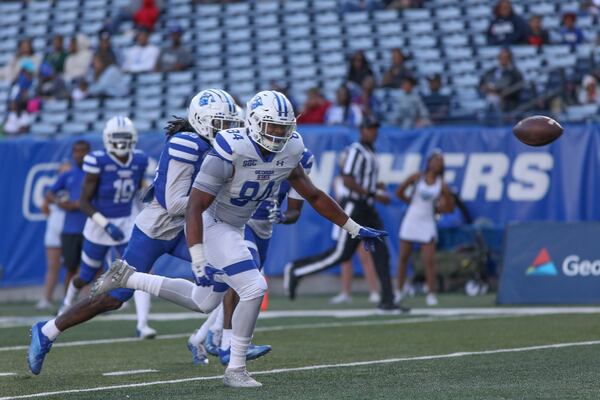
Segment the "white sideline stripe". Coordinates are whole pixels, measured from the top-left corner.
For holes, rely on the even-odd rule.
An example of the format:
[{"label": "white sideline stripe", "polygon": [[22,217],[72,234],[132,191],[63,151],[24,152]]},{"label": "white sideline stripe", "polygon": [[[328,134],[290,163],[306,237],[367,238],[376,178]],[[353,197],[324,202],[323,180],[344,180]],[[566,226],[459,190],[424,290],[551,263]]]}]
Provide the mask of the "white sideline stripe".
[{"label": "white sideline stripe", "polygon": [[0,377],[12,376],[16,376],[17,374],[18,373],[10,372],[0,372]]},{"label": "white sideline stripe", "polygon": [[[415,316],[449,316],[472,315],[535,315],[568,314],[600,314],[600,307],[488,307],[486,308],[418,308],[412,309],[408,315]],[[376,309],[347,309],[341,310],[331,309],[329,310],[301,310],[279,311],[267,311],[260,314],[260,319],[313,317],[350,318],[365,317],[387,315]],[[0,329],[31,326],[33,323],[52,318],[47,315],[26,317],[0,317]],[[149,320],[156,321],[205,320],[207,316],[203,314],[192,312],[182,312],[180,313],[154,313],[150,315]],[[114,314],[105,316],[98,316],[92,321],[137,321],[136,314]]]},{"label": "white sideline stripe", "polygon": [[[448,316],[471,315],[539,315],[562,314],[600,314],[600,307],[493,307],[471,308],[413,308],[408,315],[415,316]],[[260,319],[313,317],[352,318],[361,317],[378,316],[382,315],[381,311],[373,308],[367,309],[340,309],[318,310],[297,310],[267,311],[260,314]],[[178,313],[151,313],[148,320],[155,321],[201,320],[206,319],[206,315],[194,312],[182,312]],[[0,329],[7,328],[31,326],[34,322],[49,319],[48,314],[28,317],[0,317]],[[95,317],[92,321],[137,321],[136,314],[116,314]]]},{"label": "white sideline stripe", "polygon": [[[489,319],[511,317],[521,317],[521,315],[504,315],[500,316],[467,316],[438,318],[434,317],[379,320],[344,322],[319,323],[307,324],[285,325],[255,328],[255,332],[266,332],[290,330],[331,328],[342,327],[388,325],[435,322],[448,321],[455,321],[472,320]],[[89,340],[74,341],[70,342],[60,342],[53,345],[53,348],[62,347],[70,347],[107,344],[119,343],[138,342],[142,340],[135,337],[127,337],[125,338],[116,338]],[[155,339],[160,340],[165,340],[185,338],[189,337],[191,333],[183,333],[179,334],[158,335]],[[0,352],[27,350],[28,345],[17,345],[15,346],[0,347]]]},{"label": "white sideline stripe", "polygon": [[154,369],[141,369],[139,370],[119,371],[103,373],[102,375],[105,376],[119,376],[137,374],[150,373],[159,372],[158,370]]},{"label": "white sideline stripe", "polygon": [[[551,349],[585,346],[600,345],[600,339],[595,341],[573,342],[562,343],[524,347],[465,352],[458,352],[443,354],[396,358],[333,364],[325,364],[291,368],[284,368],[253,372],[252,376],[277,374],[293,372],[318,370],[322,369],[343,368],[404,362],[411,361],[423,361],[471,356],[524,352]],[[148,382],[132,384],[126,384],[80,389],[74,389],[61,391],[45,392],[9,397],[2,397],[0,400],[11,400],[50,396],[64,394],[90,392],[129,388],[162,385],[188,382],[213,380],[222,379],[223,375],[187,378],[180,379]]]}]

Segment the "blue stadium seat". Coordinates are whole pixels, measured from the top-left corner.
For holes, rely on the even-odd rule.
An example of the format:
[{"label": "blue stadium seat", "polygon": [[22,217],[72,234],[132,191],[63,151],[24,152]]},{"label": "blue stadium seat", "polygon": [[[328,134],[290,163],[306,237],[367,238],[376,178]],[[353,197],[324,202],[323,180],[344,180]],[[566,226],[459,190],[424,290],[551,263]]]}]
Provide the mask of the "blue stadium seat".
[{"label": "blue stadium seat", "polygon": [[334,25],[339,25],[340,23],[339,16],[337,13],[329,12],[323,12],[325,13],[316,14],[315,19],[317,26]]},{"label": "blue stadium seat", "polygon": [[81,134],[88,133],[90,129],[90,124],[83,122],[67,122],[63,124],[62,124],[60,128],[60,133],[77,134]]},{"label": "blue stadium seat", "polygon": [[277,1],[259,1],[261,2],[256,2],[255,6],[255,10],[256,10],[258,15],[259,15],[271,12],[273,13],[279,11],[280,7],[280,3]]},{"label": "blue stadium seat", "polygon": [[[87,123],[94,123],[99,121],[102,119],[101,116],[102,114],[97,111],[99,110],[90,110],[85,112],[77,112],[72,114],[72,118],[74,122]],[[129,115],[129,109],[113,109],[108,111],[108,114],[121,115]]]},{"label": "blue stadium seat", "polygon": [[309,26],[297,26],[287,30],[286,34],[288,38],[306,38],[310,36],[311,34],[311,30]]},{"label": "blue stadium seat", "polygon": [[255,25],[259,27],[271,27],[279,25],[279,19],[277,15],[275,14],[264,14],[259,18],[255,18],[254,21]]},{"label": "blue stadium seat", "polygon": [[286,69],[281,67],[281,65],[277,66],[273,66],[272,68],[260,69],[259,70],[259,76],[261,80],[269,81],[274,80],[279,80],[285,77],[286,75]]},{"label": "blue stadium seat", "polygon": [[460,9],[461,8],[453,7],[446,7],[444,8],[440,8],[435,11],[435,15],[437,19],[456,19],[461,17],[462,13]]},{"label": "blue stadium seat", "polygon": [[[64,111],[57,111],[55,112],[42,112],[41,115],[41,122],[45,124],[55,124],[53,125],[64,123],[67,119],[67,113]],[[85,113],[77,113],[80,114],[87,114]]]},{"label": "blue stadium seat", "polygon": [[373,13],[373,17],[378,23],[383,21],[390,22],[399,22],[400,20],[399,14],[398,11],[394,10],[378,10]]},{"label": "blue stadium seat", "polygon": [[130,98],[126,97],[124,98],[118,98],[106,99],[104,102],[104,106],[106,109],[113,110],[118,110],[128,108],[131,106],[132,101]]},{"label": "blue stadium seat", "polygon": [[49,136],[53,136],[59,133],[56,125],[44,122],[45,123],[36,123],[32,125],[31,129],[31,133],[36,136],[43,136],[41,137]]},{"label": "blue stadium seat", "polygon": [[66,112],[69,107],[69,103],[68,100],[59,100],[53,99],[55,100],[48,100],[43,103],[43,113],[49,113]]},{"label": "blue stadium seat", "polygon": [[447,20],[449,21],[444,21],[438,24],[441,32],[445,34],[453,32],[463,32],[465,29],[465,22],[461,20]]},{"label": "blue stadium seat", "polygon": [[[246,15],[236,15],[238,16],[234,16],[226,18],[225,19],[225,26],[229,28],[245,28],[245,27],[249,26],[250,22],[249,21],[249,17]],[[226,32],[229,33],[230,31]]]},{"label": "blue stadium seat", "polygon": [[92,98],[87,98],[89,99],[85,99],[77,101],[73,103],[74,107],[74,109],[80,111],[95,110],[99,108],[100,106],[100,102],[98,99]]}]

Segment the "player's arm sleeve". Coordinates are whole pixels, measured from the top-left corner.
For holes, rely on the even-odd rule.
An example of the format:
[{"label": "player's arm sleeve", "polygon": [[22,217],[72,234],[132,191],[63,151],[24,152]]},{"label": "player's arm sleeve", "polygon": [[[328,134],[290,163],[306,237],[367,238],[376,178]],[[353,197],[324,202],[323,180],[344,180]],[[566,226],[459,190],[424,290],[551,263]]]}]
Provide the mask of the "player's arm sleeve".
[{"label": "player's arm sleeve", "polygon": [[165,199],[166,209],[169,215],[184,215],[189,197],[189,189],[192,183],[192,176],[194,172],[194,168],[193,164],[186,163],[172,159],[171,159],[168,164],[165,189]]},{"label": "player's arm sleeve", "polygon": [[84,157],[84,161],[82,169],[87,173],[94,174],[100,174],[101,170],[101,167],[99,163],[97,158],[92,154],[88,154]]},{"label": "player's arm sleeve", "polygon": [[64,190],[66,187],[66,177],[68,172],[62,172],[52,186],[47,191],[54,194],[61,190]]},{"label": "player's arm sleeve", "polygon": [[220,189],[233,175],[234,169],[232,163],[222,158],[219,154],[212,150],[205,158],[193,184],[193,187],[199,190],[216,196]]}]

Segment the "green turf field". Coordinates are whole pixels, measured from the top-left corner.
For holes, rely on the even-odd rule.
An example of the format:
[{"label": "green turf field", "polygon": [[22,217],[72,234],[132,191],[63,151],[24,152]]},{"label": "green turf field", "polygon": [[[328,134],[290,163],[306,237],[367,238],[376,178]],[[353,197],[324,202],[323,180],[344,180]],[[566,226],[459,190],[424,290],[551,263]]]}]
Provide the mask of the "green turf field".
[{"label": "green turf field", "polygon": [[[417,308],[415,315],[342,317],[328,316],[291,317],[284,315],[260,319],[254,343],[273,345],[273,353],[249,364],[249,368],[264,385],[261,389],[235,390],[223,387],[220,379],[223,369],[213,357],[208,367],[194,367],[185,345],[186,335],[198,326],[199,320],[188,318],[151,322],[163,337],[148,341],[130,340],[136,322],[128,320],[107,320],[91,322],[63,334],[48,356],[41,374],[34,377],[27,373],[25,346],[29,343],[26,326],[0,327],[0,398],[33,398],[27,395],[56,392],[34,398],[78,399],[355,399],[598,399],[600,388],[597,372],[600,368],[600,316],[596,313],[576,313],[536,315],[499,315],[494,312],[492,297],[466,298],[459,296],[441,296],[438,311],[442,312],[447,307],[472,307],[473,313],[466,310],[451,316],[423,313],[423,298],[411,299],[410,305]],[[370,305],[358,299],[351,305],[332,307],[325,297],[308,297],[291,304],[283,299],[272,299],[270,310],[370,310]],[[0,305],[1,317],[24,317],[37,315],[30,304]],[[152,312],[177,313],[186,311],[163,303],[156,303]],[[103,373],[133,370],[154,370],[134,375],[103,376]],[[123,317],[134,312],[131,308],[111,315]]]}]

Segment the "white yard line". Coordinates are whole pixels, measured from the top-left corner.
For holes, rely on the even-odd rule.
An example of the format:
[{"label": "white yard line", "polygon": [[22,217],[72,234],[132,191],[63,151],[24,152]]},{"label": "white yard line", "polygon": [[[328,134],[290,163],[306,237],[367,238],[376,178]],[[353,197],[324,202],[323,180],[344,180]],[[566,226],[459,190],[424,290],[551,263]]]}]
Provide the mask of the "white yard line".
[{"label": "white yard line", "polygon": [[[410,316],[445,316],[468,315],[538,315],[561,314],[600,314],[600,307],[593,307],[493,307],[471,308],[415,308],[410,311]],[[261,319],[311,317],[348,318],[366,317],[384,315],[380,310],[373,309],[354,309],[302,310],[267,311],[260,314]],[[21,317],[9,316],[0,318],[0,329],[26,326],[30,326],[35,322],[52,318],[46,314],[41,316]],[[176,312],[174,313],[153,313],[148,317],[152,321],[204,320],[207,315],[191,312]],[[96,317],[92,320],[96,322],[107,321],[136,321],[136,315],[130,313],[124,314],[118,313],[109,315]]]},{"label": "white yard line", "polygon": [[[325,369],[358,367],[372,365],[397,363],[415,361],[423,361],[464,357],[470,356],[489,355],[507,353],[512,353],[574,347],[600,345],[600,340],[595,341],[573,342],[542,345],[523,347],[488,350],[468,352],[459,352],[443,354],[396,358],[333,364],[325,364],[291,368],[284,368],[253,372],[252,375],[267,375]],[[0,398],[0,400],[12,400],[51,396],[75,393],[92,392],[140,387],[163,385],[190,382],[222,379],[223,375],[198,377],[170,380],[145,382],[133,384],[126,384],[88,388],[36,393],[31,394]]]},{"label": "white yard line", "polygon": [[120,371],[109,372],[101,374],[104,376],[116,376],[131,375],[135,374],[152,373],[159,372],[158,370],[154,369],[142,369],[138,370]]},{"label": "white yard line", "polygon": [[11,372],[0,372],[0,377],[14,376],[18,374],[17,373]]},{"label": "white yard line", "polygon": [[[277,326],[260,327],[256,328],[255,332],[266,332],[305,329],[321,329],[343,327],[389,325],[436,322],[447,321],[454,321],[473,320],[514,317],[523,317],[526,315],[479,315],[477,316],[435,317],[403,318],[345,322],[329,322],[306,324],[283,325]],[[89,340],[84,340],[68,342],[59,342],[53,345],[53,348],[62,347],[70,347],[96,345],[135,342],[139,342],[142,340],[134,336],[124,338],[116,338]],[[156,340],[166,340],[186,338],[192,333],[157,335]],[[19,351],[28,349],[28,345],[17,345],[13,346],[0,347],[0,352],[11,351]]]}]

